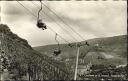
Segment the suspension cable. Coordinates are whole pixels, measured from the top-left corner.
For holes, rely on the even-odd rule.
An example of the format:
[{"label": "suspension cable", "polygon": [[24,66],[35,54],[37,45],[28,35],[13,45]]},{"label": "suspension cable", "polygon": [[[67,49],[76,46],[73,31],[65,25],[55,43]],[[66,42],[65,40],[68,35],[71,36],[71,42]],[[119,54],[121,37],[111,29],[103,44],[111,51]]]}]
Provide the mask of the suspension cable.
[{"label": "suspension cable", "polygon": [[[68,31],[61,26],[61,25],[56,22],[54,18],[50,17],[49,15],[42,11],[44,14],[52,20],[55,21],[56,24],[61,28],[68,33]],[[78,41],[73,35],[69,34],[75,41],[76,42],[77,41],[78,43]],[[37,4],[36,4],[32,2],[32,4],[38,7]]]},{"label": "suspension cable", "polygon": [[21,3],[17,0],[16,1],[23,7],[32,15],[37,18],[37,16],[35,15],[28,9]]},{"label": "suspension cable", "polygon": [[85,39],[77,32],[69,25],[59,16],[52,10],[46,5],[42,2],[41,3],[48,9],[55,15],[57,15],[55,16],[59,18],[57,19],[59,19],[67,26],[78,35],[81,39],[85,41]]},{"label": "suspension cable", "polygon": [[[30,14],[36,18],[38,17],[35,15],[27,8],[21,3],[17,0],[16,0],[23,8],[27,10]],[[65,41],[65,42],[69,44],[71,42],[69,42],[64,38],[55,31],[50,27],[48,26],[50,30],[54,32],[55,33],[57,33],[59,37]]]}]

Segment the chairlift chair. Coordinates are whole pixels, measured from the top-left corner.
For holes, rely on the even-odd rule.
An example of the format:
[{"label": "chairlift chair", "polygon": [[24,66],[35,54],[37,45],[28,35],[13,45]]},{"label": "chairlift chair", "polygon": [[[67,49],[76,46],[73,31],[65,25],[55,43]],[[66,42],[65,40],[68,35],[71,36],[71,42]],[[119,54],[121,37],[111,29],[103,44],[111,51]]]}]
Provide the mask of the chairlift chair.
[{"label": "chairlift chair", "polygon": [[40,12],[42,9],[42,4],[41,0],[40,0],[41,6],[40,10],[38,12],[37,22],[37,26],[38,28],[42,28],[43,30],[47,29],[47,28],[46,24],[41,20],[43,19],[40,19]]},{"label": "chairlift chair", "polygon": [[55,51],[54,49],[54,55],[57,56],[60,54],[61,54],[61,50],[60,49],[56,49]]},{"label": "chairlift chair", "polygon": [[85,45],[89,46],[89,44],[90,43],[86,42]]},{"label": "chairlift chair", "polygon": [[60,54],[61,54],[60,45],[59,46],[59,41],[56,39],[58,34],[56,32],[55,39],[58,44],[58,48],[54,50],[54,55],[57,56]]},{"label": "chairlift chair", "polygon": [[73,45],[69,43],[68,46],[73,47]]},{"label": "chairlift chair", "polygon": [[41,21],[43,20],[40,19],[38,20],[37,21],[37,26],[38,28],[42,28],[43,30],[47,29],[46,24]]}]

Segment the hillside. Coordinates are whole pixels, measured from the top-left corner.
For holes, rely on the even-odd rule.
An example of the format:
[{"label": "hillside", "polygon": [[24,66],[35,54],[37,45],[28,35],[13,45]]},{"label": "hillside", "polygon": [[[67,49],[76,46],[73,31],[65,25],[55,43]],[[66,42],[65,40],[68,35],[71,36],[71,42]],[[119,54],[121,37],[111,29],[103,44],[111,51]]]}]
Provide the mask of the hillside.
[{"label": "hillside", "polygon": [[[53,52],[57,47],[57,45],[51,45],[36,47],[34,47],[34,49],[28,44],[27,40],[21,38],[12,32],[11,31],[7,25],[1,24],[0,25],[0,56],[1,60],[0,65],[1,66],[0,69],[1,80],[48,80],[70,80],[73,78],[74,74],[74,64],[75,66],[77,48],[75,46],[71,47],[69,45],[65,44],[61,44],[60,47],[62,51],[62,52],[59,56],[55,56],[54,57]],[[110,37],[104,38],[99,38],[87,40],[87,41],[89,44],[89,46],[84,46],[80,47],[79,66],[81,68],[83,68],[84,65],[89,65],[87,64],[91,63],[96,66],[99,65],[109,66],[110,65],[116,65],[116,66],[120,65],[124,65],[126,64],[127,54],[127,48],[126,50],[127,44],[127,35],[123,35],[121,36]],[[83,44],[86,42],[84,41],[80,43]],[[75,43],[70,44],[73,45],[75,45]]]},{"label": "hillside", "polygon": [[30,80],[28,81],[35,80],[68,80],[72,78],[71,75],[72,72],[71,71],[64,63],[60,62],[57,61],[49,57],[34,50],[33,49],[28,43],[27,41],[21,38],[15,34],[11,32],[11,31],[7,25],[1,24],[0,25],[0,56],[1,60],[0,65],[0,74],[1,78],[0,80]]},{"label": "hillside", "polygon": [[[79,64],[85,64],[91,61],[93,65],[94,64],[102,64],[106,65],[106,64],[108,65],[113,64],[111,65],[115,64],[114,65],[126,64],[127,58],[127,35],[123,35],[119,36],[109,37],[102,38],[98,38],[87,40],[86,41],[91,45],[89,46],[85,46],[81,47],[80,52],[80,57],[79,55],[80,60]],[[53,54],[54,49],[57,48],[57,45],[51,45],[35,47],[33,48],[43,54],[45,54],[50,57],[57,58],[61,59],[59,60],[61,61],[65,61],[66,63],[66,60],[70,60],[71,64],[73,62],[74,64],[76,56],[76,52],[77,48],[75,47],[70,47],[66,44],[61,44],[60,47],[62,51],[62,52],[59,56],[55,57]],[[85,43],[85,41],[80,42],[83,43]]]}]

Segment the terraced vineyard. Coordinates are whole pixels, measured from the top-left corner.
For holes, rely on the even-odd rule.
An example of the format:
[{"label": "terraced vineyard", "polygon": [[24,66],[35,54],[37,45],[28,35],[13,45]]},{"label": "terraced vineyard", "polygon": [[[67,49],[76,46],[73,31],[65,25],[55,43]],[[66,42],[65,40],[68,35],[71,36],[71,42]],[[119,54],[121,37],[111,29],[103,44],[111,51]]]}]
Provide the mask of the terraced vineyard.
[{"label": "terraced vineyard", "polygon": [[30,45],[28,45],[27,41],[19,37],[15,34],[13,34],[10,30],[7,25],[0,24],[0,51],[1,61],[0,65],[2,66],[0,69],[1,79],[4,80],[68,80],[72,79],[72,72],[69,67],[65,65],[65,63],[58,62],[49,57],[45,55],[41,54],[38,52],[32,49]]}]

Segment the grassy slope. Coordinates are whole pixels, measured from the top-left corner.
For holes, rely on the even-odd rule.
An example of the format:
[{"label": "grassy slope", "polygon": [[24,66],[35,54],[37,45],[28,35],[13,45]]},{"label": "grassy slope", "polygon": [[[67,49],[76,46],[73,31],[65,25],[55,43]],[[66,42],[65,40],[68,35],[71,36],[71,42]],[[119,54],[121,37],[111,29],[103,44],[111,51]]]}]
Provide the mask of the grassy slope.
[{"label": "grassy slope", "polygon": [[[124,64],[126,63],[127,51],[127,37],[126,35],[123,35],[119,36],[109,37],[103,38],[99,38],[87,40],[89,42],[90,46],[85,46],[81,47],[80,52],[80,58],[86,60],[86,62],[89,62],[90,61],[95,64],[116,64],[116,65],[120,64]],[[60,46],[62,50],[62,51],[61,55],[57,56],[65,60],[66,59],[68,58],[73,59],[76,57],[76,48],[74,47],[72,48],[65,44],[64,44],[60,45]],[[46,45],[48,46],[44,46],[34,47],[34,49],[42,53],[43,54],[45,54],[49,56],[53,56],[53,50],[58,46],[56,45]],[[98,56],[102,57],[103,58],[105,59],[98,59]],[[99,46],[97,47],[94,46],[97,44],[99,44]],[[81,42],[83,43],[86,41]],[[111,58],[108,57],[111,56]]]}]

